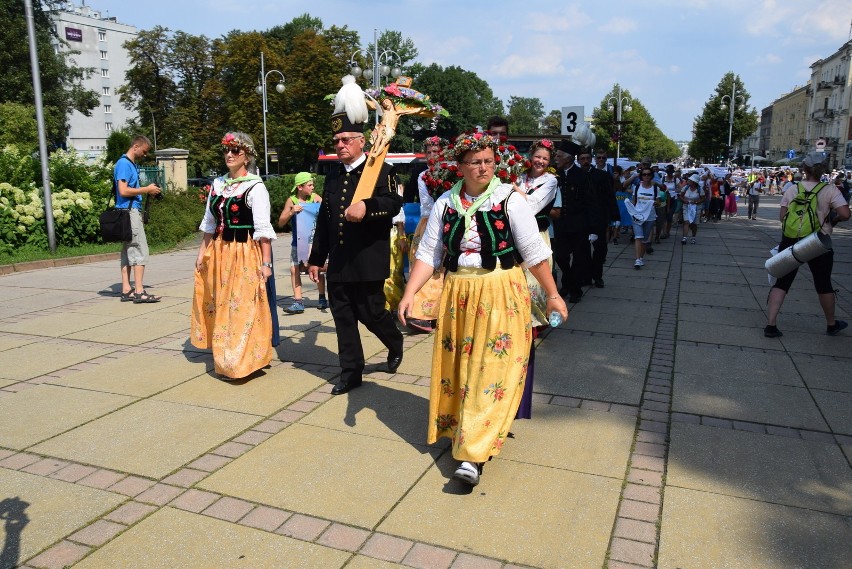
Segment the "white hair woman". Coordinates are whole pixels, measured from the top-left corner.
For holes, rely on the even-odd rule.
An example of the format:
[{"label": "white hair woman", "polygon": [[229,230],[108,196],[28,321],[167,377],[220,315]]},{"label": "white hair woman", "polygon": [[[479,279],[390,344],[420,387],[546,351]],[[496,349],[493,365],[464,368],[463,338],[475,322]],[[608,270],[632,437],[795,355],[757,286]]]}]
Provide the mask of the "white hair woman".
[{"label": "white hair woman", "polygon": [[271,224],[269,194],[260,177],[253,173],[256,153],[252,139],[243,132],[228,132],[220,142],[229,174],[214,180],[200,229],[204,234],[196,260],[195,286],[191,324],[191,342],[195,347],[212,349],[216,372],[225,378],[236,379],[245,377],[271,363],[277,322],[273,327],[275,299],[268,296],[266,285],[273,275],[271,241],[277,237]]}]

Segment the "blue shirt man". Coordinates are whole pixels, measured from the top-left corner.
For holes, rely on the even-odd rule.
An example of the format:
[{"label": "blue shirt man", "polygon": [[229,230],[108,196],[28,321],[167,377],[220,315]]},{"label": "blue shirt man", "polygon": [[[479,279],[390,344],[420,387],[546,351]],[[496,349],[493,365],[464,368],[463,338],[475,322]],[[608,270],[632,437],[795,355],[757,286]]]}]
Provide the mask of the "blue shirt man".
[{"label": "blue shirt man", "polygon": [[[162,298],[146,293],[143,284],[144,272],[148,257],[148,247],[141,212],[143,194],[159,195],[162,191],[153,183],[141,188],[136,162],[146,156],[151,147],[149,139],[141,135],[133,138],[130,149],[115,163],[113,176],[116,202],[116,207],[130,209],[131,241],[122,242],[121,261],[121,302],[131,301],[135,303],[158,303]],[[134,287],[130,282],[131,266],[134,274]]]}]

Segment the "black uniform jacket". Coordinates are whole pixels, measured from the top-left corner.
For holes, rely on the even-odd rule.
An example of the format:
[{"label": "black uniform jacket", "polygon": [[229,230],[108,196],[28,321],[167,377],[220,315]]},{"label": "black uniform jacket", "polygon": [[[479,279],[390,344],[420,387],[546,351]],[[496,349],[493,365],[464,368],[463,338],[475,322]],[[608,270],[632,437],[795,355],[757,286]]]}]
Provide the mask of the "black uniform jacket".
[{"label": "black uniform jacket", "polygon": [[343,165],[337,170],[330,173],[325,180],[322,204],[319,211],[314,238],[308,264],[322,266],[328,258],[327,280],[331,282],[356,282],[384,280],[389,276],[390,236],[392,218],[398,214],[402,205],[402,198],[396,192],[395,178],[391,166],[384,163],[371,198],[365,200],[366,214],[361,223],[349,222],[344,219],[344,212],[349,206],[366,162],[347,173]]},{"label": "black uniform jacket", "polygon": [[554,232],[557,239],[562,235],[589,233],[590,229],[589,218],[589,210],[591,195],[589,176],[579,166],[575,165],[566,172],[559,170],[557,175],[558,181],[558,190],[561,194],[562,202],[560,217],[554,222]]}]

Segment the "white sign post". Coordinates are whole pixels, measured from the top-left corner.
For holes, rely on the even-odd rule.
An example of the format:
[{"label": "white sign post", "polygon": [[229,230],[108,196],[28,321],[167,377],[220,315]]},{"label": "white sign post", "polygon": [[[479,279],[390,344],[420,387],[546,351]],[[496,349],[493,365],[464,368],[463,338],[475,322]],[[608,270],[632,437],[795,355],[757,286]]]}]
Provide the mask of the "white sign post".
[{"label": "white sign post", "polygon": [[584,106],[568,106],[562,107],[561,111],[561,136],[570,136],[574,134],[579,125],[583,124],[585,119],[584,110]]}]

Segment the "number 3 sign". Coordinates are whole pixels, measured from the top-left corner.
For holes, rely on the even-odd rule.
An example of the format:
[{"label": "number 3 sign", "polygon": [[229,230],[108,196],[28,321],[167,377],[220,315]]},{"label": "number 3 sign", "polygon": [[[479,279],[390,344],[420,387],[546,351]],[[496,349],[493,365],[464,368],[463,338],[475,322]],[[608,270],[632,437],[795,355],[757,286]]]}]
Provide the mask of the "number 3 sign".
[{"label": "number 3 sign", "polygon": [[573,135],[579,125],[583,124],[585,116],[584,113],[584,106],[570,106],[566,107],[562,107],[562,118],[561,135]]}]

